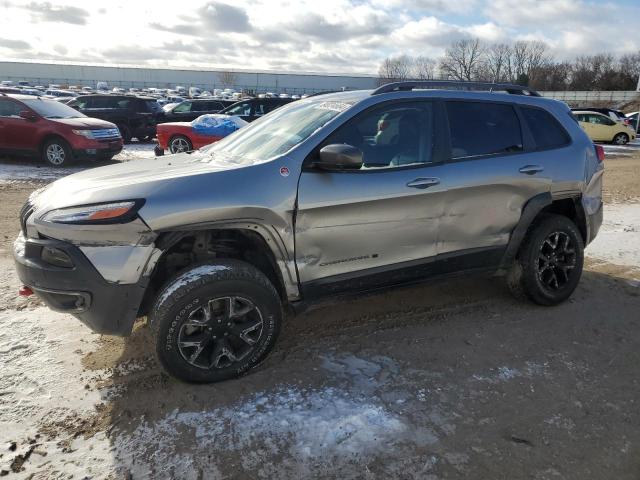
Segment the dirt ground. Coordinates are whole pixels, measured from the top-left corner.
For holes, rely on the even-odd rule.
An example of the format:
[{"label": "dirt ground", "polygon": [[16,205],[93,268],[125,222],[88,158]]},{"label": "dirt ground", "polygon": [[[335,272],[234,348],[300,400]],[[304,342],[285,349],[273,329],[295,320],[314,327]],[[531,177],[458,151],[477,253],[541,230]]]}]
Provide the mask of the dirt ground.
[{"label": "dirt ground", "polygon": [[[18,228],[17,211],[38,182],[0,182],[0,358],[6,373],[0,375],[0,474],[13,478],[118,478],[251,479],[263,478],[540,479],[640,479],[640,264],[616,263],[589,254],[582,282],[573,297],[560,307],[546,308],[513,300],[500,278],[463,278],[323,305],[296,318],[288,318],[276,349],[263,364],[243,378],[214,385],[187,385],[166,376],[156,363],[149,330],[141,320],[129,339],[95,336],[70,316],[49,312],[34,300],[15,299],[18,284],[10,263],[11,244]],[[624,149],[606,160],[605,200],[637,213],[640,199],[640,145]],[[640,231],[640,223],[622,228],[628,234]]]}]

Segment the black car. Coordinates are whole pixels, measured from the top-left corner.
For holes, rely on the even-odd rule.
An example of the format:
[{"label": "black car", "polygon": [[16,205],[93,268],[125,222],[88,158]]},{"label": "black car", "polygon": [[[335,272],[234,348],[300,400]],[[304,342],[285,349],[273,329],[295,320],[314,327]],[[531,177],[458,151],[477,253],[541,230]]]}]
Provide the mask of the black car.
[{"label": "black car", "polygon": [[209,114],[218,113],[225,108],[235,103],[235,101],[211,99],[193,99],[186,100],[164,110],[164,118],[161,122],[178,122],[182,121],[186,122],[191,121],[203,114]]},{"label": "black car", "polygon": [[125,142],[129,142],[133,136],[140,140],[148,140],[154,137],[157,123],[162,121],[164,113],[161,107],[154,98],[148,97],[121,95],[82,95],[67,103],[89,117],[99,118],[116,124]]},{"label": "black car", "polygon": [[291,98],[253,98],[237,102],[221,111],[217,113],[238,116],[247,122],[251,122],[279,107],[293,101]]}]

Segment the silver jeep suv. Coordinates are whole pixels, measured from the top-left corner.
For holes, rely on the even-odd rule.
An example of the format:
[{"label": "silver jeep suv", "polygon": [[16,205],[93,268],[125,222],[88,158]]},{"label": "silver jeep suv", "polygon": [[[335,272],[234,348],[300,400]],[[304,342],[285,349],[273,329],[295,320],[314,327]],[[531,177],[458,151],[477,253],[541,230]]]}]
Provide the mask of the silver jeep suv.
[{"label": "silver jeep suv", "polygon": [[603,152],[590,141],[564,105],[519,86],[452,82],[405,82],[385,85],[374,91],[356,91],[314,96],[284,106],[220,141],[198,151],[98,168],[71,175],[32,195],[21,213],[22,232],[15,244],[15,261],[21,281],[54,310],[72,313],[97,333],[128,335],[136,318],[147,314],[154,332],[159,360],[172,375],[188,381],[211,382],[238,376],[259,363],[275,344],[286,307],[295,312],[321,297],[357,293],[435,277],[475,272],[504,274],[513,291],[541,305],[555,305],[571,296],[583,271],[583,247],[594,238],[602,221]]}]

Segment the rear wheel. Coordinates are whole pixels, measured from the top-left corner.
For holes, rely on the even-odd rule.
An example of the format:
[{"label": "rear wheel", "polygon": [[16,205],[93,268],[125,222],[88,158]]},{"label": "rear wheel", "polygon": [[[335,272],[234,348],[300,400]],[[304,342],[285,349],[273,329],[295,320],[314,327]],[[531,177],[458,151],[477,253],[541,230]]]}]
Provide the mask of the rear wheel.
[{"label": "rear wheel", "polygon": [[69,144],[61,138],[56,138],[47,141],[43,146],[42,151],[42,160],[49,165],[58,168],[67,166],[73,162],[73,155]]},{"label": "rear wheel", "polygon": [[624,145],[628,143],[629,141],[629,137],[627,134],[623,133],[618,133],[613,139],[612,143],[619,145]]},{"label": "rear wheel", "polygon": [[192,145],[189,139],[182,135],[176,135],[170,140],[169,145],[169,149],[172,154],[185,152],[190,151],[193,149]]},{"label": "rear wheel", "polygon": [[264,274],[251,265],[238,260],[220,260],[213,264],[201,264],[193,266],[180,273],[166,285],[159,295],[151,315],[156,341],[156,349],[160,362],[169,373],[182,380],[192,382],[216,382],[240,376],[259,363],[268,353],[274,345],[278,335],[282,319],[282,311],[279,297],[274,287]]},{"label": "rear wheel", "polygon": [[569,218],[559,215],[543,215],[530,230],[508,275],[507,281],[514,294],[519,297],[525,296],[534,302],[543,305],[555,305],[564,301],[573,293],[579,282],[582,272],[584,257],[584,243],[581,235],[574,223]]}]

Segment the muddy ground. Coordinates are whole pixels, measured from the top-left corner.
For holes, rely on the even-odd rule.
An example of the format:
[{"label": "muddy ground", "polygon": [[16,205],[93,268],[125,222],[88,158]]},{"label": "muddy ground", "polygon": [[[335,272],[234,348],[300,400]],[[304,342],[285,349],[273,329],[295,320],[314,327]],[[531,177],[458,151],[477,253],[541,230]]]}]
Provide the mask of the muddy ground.
[{"label": "muddy ground", "polygon": [[[51,313],[33,300],[15,299],[17,284],[9,258],[20,205],[39,182],[24,180],[0,184],[0,352],[4,372],[0,376],[0,439],[0,475],[18,478],[238,478],[341,478],[640,479],[640,265],[618,264],[591,257],[578,290],[568,302],[552,309],[515,301],[499,278],[464,278],[328,304],[294,318],[288,318],[277,347],[264,363],[241,379],[208,386],[187,385],[166,376],[156,364],[149,330],[141,320],[130,339],[95,336],[70,316]],[[640,207],[640,151],[631,147],[607,161],[606,202]],[[627,225],[631,233],[639,231],[640,225]]]}]

